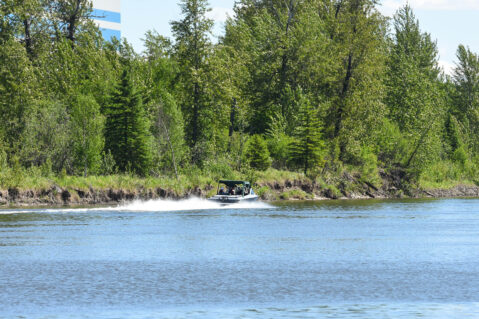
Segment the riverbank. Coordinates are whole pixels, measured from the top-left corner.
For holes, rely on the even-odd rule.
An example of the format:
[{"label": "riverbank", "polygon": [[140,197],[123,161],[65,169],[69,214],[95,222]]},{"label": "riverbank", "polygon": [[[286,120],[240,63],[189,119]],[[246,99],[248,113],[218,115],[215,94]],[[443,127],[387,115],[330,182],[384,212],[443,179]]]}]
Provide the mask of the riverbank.
[{"label": "riverbank", "polygon": [[[68,176],[58,178],[26,183],[27,187],[14,186],[0,189],[0,207],[13,206],[99,205],[112,205],[133,200],[178,199],[193,197],[205,198],[213,195],[216,191],[216,178],[202,178],[198,176],[193,180],[182,177],[178,180],[165,178],[151,178],[143,179],[131,176],[116,175],[105,177],[89,177],[85,178]],[[278,171],[273,170],[258,176],[254,176],[249,180],[256,179],[255,188],[256,193],[265,201],[286,200],[366,199],[373,198],[383,199],[394,198],[437,198],[460,197],[479,197],[479,187],[472,183],[464,183],[458,182],[442,184],[437,187],[423,188],[409,184],[402,172],[396,171],[391,172],[379,171],[380,181],[375,183],[365,180],[359,175],[343,172],[340,176],[311,179],[297,173]]]}]

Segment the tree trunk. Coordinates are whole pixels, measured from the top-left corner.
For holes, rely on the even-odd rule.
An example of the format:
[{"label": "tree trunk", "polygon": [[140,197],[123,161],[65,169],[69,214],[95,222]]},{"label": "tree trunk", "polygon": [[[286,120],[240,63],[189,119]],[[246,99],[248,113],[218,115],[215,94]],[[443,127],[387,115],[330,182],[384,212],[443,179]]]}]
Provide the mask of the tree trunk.
[{"label": "tree trunk", "polygon": [[346,73],[346,75],[343,81],[343,84],[342,89],[340,95],[340,99],[338,109],[336,116],[335,125],[334,136],[335,138],[339,136],[340,129],[341,129],[344,110],[345,99],[346,99],[348,93],[353,70],[353,55],[351,52],[348,57],[348,63]]},{"label": "tree trunk", "polygon": [[427,126],[425,130],[424,130],[417,143],[406,164],[406,167],[409,167],[412,161],[416,155],[425,138],[429,132],[433,125],[432,122],[431,124]]},{"label": "tree trunk", "polygon": [[199,84],[195,82],[194,89],[194,95],[193,100],[194,98],[193,104],[194,102],[193,109],[193,117],[192,124],[193,128],[192,137],[193,145],[196,145],[198,141],[199,132],[199,128],[198,124],[199,120]]},{"label": "tree trunk", "polygon": [[33,46],[31,34],[31,20],[27,18],[26,17],[23,21],[24,26],[25,38],[25,48],[30,59],[30,61],[33,57]]},{"label": "tree trunk", "polygon": [[70,15],[67,22],[68,26],[67,27],[67,39],[68,39],[72,42],[72,46],[75,40],[75,32],[79,22],[80,17],[79,15],[81,7],[81,4],[83,0],[76,0],[75,7],[73,11]]},{"label": "tree trunk", "polygon": [[236,98],[233,98],[232,107],[231,105],[230,119],[229,136],[228,151],[232,150],[231,149],[231,145],[232,141],[231,140],[233,135],[234,129],[235,118],[236,112]]},{"label": "tree trunk", "polygon": [[233,98],[233,102],[231,108],[230,116],[230,120],[229,137],[231,138],[233,134],[234,128],[235,117],[236,109],[236,98]]}]

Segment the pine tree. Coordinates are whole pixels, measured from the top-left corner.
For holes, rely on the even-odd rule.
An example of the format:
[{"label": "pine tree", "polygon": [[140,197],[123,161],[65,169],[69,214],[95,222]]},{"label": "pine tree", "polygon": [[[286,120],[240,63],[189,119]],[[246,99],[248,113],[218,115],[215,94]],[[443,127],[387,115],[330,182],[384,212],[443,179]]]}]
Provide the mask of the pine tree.
[{"label": "pine tree", "polygon": [[141,98],[130,78],[129,72],[125,69],[123,72],[120,83],[116,87],[111,97],[110,102],[106,110],[105,141],[105,151],[112,154],[118,169],[124,172],[130,170],[141,175],[147,175],[151,164],[151,160],[152,156],[150,147],[151,135],[149,131],[149,125],[142,102]]},{"label": "pine tree", "polygon": [[302,168],[305,175],[311,169],[318,165],[322,162],[323,158],[322,152],[323,146],[321,131],[322,127],[316,110],[307,100],[303,98],[300,104],[299,117],[299,122],[294,132],[294,140],[290,145],[289,149],[290,157],[290,162],[294,165]]},{"label": "pine tree", "polygon": [[269,152],[267,146],[266,142],[261,136],[256,134],[252,136],[246,153],[247,159],[249,163],[251,168],[263,171],[267,169],[271,166],[271,160]]}]

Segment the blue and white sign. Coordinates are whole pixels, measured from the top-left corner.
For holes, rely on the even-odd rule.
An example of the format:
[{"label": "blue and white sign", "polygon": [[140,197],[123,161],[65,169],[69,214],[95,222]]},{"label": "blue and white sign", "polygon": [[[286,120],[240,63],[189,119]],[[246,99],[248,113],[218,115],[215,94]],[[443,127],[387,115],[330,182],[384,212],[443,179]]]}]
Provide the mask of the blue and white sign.
[{"label": "blue and white sign", "polygon": [[93,12],[93,18],[100,28],[105,39],[109,40],[114,37],[121,39],[121,0],[92,0]]}]

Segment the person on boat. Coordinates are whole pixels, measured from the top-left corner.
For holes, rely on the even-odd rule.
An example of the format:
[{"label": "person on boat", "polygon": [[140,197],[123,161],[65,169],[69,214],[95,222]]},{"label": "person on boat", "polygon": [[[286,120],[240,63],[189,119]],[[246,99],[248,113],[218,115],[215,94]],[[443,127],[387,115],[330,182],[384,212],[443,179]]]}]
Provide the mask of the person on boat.
[{"label": "person on boat", "polygon": [[226,194],[223,187],[221,187],[219,193],[219,195],[226,195],[227,193]]},{"label": "person on boat", "polygon": [[229,196],[230,195],[235,195],[235,187],[234,186],[230,188]]}]

